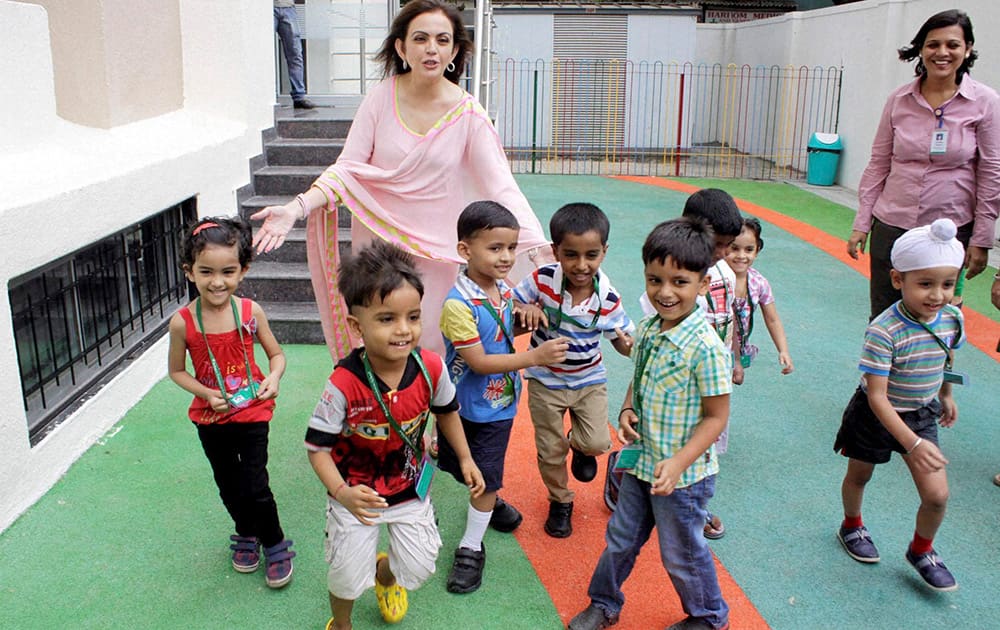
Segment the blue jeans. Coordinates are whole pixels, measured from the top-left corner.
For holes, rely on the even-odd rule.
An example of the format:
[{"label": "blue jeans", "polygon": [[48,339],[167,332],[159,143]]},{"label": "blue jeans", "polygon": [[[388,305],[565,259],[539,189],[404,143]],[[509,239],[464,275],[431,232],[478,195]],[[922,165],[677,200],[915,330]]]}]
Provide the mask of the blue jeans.
[{"label": "blue jeans", "polygon": [[274,27],[280,39],[286,61],[290,85],[290,93],[293,100],[301,100],[306,94],[304,79],[304,66],[297,20],[297,13],[295,7],[274,7],[273,11],[274,19]]},{"label": "blue jeans", "polygon": [[676,489],[669,496],[650,495],[650,485],[627,472],[622,480],[617,507],[607,524],[606,547],[599,560],[588,589],[588,594],[594,604],[610,615],[620,613],[625,599],[621,587],[633,569],[637,555],[649,538],[655,524],[657,528],[661,559],[681,602],[685,613],[704,620],[716,628],[724,627],[728,621],[729,608],[722,597],[712,556],[703,534],[707,503],[714,494],[715,476],[710,476],[688,487]]}]

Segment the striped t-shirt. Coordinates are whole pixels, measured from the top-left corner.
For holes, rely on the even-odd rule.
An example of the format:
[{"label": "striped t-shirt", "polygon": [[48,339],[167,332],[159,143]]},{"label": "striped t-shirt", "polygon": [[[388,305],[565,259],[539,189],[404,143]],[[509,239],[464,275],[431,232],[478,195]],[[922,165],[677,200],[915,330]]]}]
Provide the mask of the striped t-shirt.
[{"label": "striped t-shirt", "polygon": [[[863,373],[888,377],[888,399],[897,411],[911,411],[924,406],[936,397],[942,385],[946,353],[934,336],[953,349],[964,344],[963,318],[960,310],[950,305],[944,307],[933,322],[925,323],[933,334],[922,325],[900,313],[900,301],[896,303],[873,320],[867,328],[859,367]],[[861,386],[867,392],[865,379],[861,378]]]},{"label": "striped t-shirt", "polygon": [[634,335],[635,326],[625,313],[619,294],[602,271],[597,272],[597,291],[586,300],[575,306],[568,291],[563,290],[563,273],[559,263],[541,266],[518,284],[514,291],[515,298],[526,304],[535,304],[543,309],[549,322],[549,328],[538,328],[531,336],[530,347],[534,348],[552,338],[564,337],[570,340],[565,361],[557,365],[535,366],[525,369],[525,376],[536,380],[550,389],[575,389],[606,382],[606,370],[602,361],[600,339],[602,332],[609,340],[618,336],[614,328],[619,328],[628,335]]}]

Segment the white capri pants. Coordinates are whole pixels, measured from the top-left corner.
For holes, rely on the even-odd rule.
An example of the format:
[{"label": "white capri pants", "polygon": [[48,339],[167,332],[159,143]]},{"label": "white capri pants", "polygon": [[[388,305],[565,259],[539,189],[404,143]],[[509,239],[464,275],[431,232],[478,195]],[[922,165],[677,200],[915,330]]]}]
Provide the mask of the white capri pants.
[{"label": "white capri pants", "polygon": [[375,583],[377,549],[381,524],[386,524],[389,536],[388,556],[390,569],[400,585],[409,590],[418,588],[435,572],[437,555],[442,544],[436,523],[433,506],[429,498],[423,501],[415,499],[382,509],[375,525],[364,525],[348,510],[333,498],[328,497],[325,551],[325,559],[329,565],[328,586],[330,593],[342,600],[356,600]]}]

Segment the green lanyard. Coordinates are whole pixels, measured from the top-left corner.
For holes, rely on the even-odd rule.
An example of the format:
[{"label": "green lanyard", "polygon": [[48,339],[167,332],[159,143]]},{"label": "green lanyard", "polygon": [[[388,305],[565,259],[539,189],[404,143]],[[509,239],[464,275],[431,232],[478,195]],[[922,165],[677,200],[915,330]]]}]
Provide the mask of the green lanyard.
[{"label": "green lanyard", "polygon": [[[209,359],[215,374],[221,394],[229,405],[230,400],[220,368],[209,344],[202,320],[201,298],[200,297],[195,300],[195,307],[197,322],[204,340]],[[247,352],[242,332],[242,321],[236,305],[235,299],[231,296],[230,301],[240,341],[240,346],[243,352],[248,382],[250,385],[253,395],[256,396],[256,384],[253,377]]]},{"label": "green lanyard", "polygon": [[[938,344],[946,352],[946,358],[944,368],[947,371],[951,371],[953,358],[953,347],[945,343],[928,325],[911,314],[901,300],[899,303],[899,310],[908,318],[919,324],[923,328],[933,337]],[[957,340],[961,338],[962,334],[961,324],[960,323],[955,339]]]},{"label": "green lanyard", "polygon": [[[507,344],[508,349],[511,354],[515,353],[515,349],[512,341],[508,334],[501,317],[491,304],[489,298],[487,297],[481,302],[493,318],[497,324]],[[513,397],[514,389],[514,383],[513,378],[509,372],[504,373],[504,393],[510,393]]]},{"label": "green lanyard", "polygon": [[490,302],[488,296],[482,303],[493,318],[497,324],[504,338],[507,343],[508,349],[512,354],[515,351],[513,343],[509,336],[508,336],[506,328],[499,313],[494,308]]},{"label": "green lanyard", "polygon": [[[406,444],[415,454],[418,460],[422,459],[423,445],[422,436],[426,427],[426,416],[421,423],[418,431],[416,445],[407,435],[391,413],[377,382],[366,352],[364,350],[361,356],[367,382],[388,422]],[[434,395],[434,389],[431,378],[423,361],[415,350],[411,350],[410,354],[416,362],[427,383],[431,400]]]},{"label": "green lanyard", "polygon": [[[557,309],[550,308],[546,309],[549,313],[550,328],[554,329],[558,329],[561,324],[564,313],[563,308],[564,295],[566,291],[566,280],[563,276]],[[587,329],[595,327],[599,319],[601,302],[597,277],[593,277],[593,292],[598,298],[598,305],[595,313],[589,325],[584,325],[575,319],[567,316],[568,320],[577,326],[581,328]],[[552,316],[554,311],[554,317]]]},{"label": "green lanyard", "polygon": [[636,366],[633,378],[633,394],[632,405],[641,423],[642,416],[642,407],[640,391],[640,384],[652,351],[653,342],[649,332],[652,327],[659,324],[661,319],[657,316],[648,323],[639,338],[640,338],[642,343],[636,349]]}]

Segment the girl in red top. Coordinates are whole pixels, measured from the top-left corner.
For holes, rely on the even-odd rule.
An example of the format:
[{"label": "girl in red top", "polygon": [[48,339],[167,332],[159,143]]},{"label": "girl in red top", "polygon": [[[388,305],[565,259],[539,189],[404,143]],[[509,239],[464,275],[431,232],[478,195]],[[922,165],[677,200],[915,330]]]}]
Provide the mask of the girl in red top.
[{"label": "girl in red top", "polygon": [[[292,541],[284,538],[266,469],[269,426],[286,360],[259,304],[233,295],[248,270],[252,252],[250,226],[239,218],[206,218],[190,226],[181,243],[181,263],[187,279],[195,284],[199,297],[176,313],[169,323],[170,340],[168,366],[171,379],[194,396],[187,415],[196,426],[203,449],[212,467],[222,501],[234,521],[236,534],[230,537],[233,567],[241,573],[254,572],[259,565],[261,545],[266,559],[266,584],[274,589],[286,585],[292,578]],[[269,374],[265,377],[253,359],[255,334],[269,358]],[[194,375],[186,370],[186,353],[191,355]]]}]

